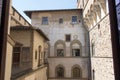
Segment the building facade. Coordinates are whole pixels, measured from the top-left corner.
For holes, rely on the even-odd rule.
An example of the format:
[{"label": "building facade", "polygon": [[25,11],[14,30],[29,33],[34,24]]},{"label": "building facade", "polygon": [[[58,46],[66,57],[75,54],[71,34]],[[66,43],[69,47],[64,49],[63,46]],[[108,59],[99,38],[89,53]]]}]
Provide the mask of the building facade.
[{"label": "building facade", "polygon": [[[44,73],[43,74],[45,75],[42,77],[46,78],[48,77],[43,77],[48,75],[46,75],[46,73],[47,68],[44,64],[45,58],[44,54],[45,56],[44,50],[45,42],[49,40],[40,29],[34,29],[33,27],[27,26],[13,26],[15,27],[11,27],[10,34],[12,38],[16,41],[16,43],[13,49],[13,59],[12,74],[12,78],[13,80],[16,79],[22,80],[26,78],[27,77],[33,76],[34,74],[39,76],[41,76],[37,74],[41,73],[40,74]],[[26,74],[28,75],[28,72],[32,72],[35,71],[35,70],[37,71],[33,73],[33,74],[29,76],[23,77],[18,77],[16,76],[21,75],[21,72]],[[34,79],[38,79],[37,80],[40,78],[34,76]],[[44,70],[38,68],[40,68],[43,67],[43,69]],[[41,71],[45,71],[43,72]],[[23,79],[20,79],[21,78]]]},{"label": "building facade", "polygon": [[[32,21],[32,25],[24,19],[24,17],[20,15],[18,11],[14,8],[10,6],[10,10],[8,34],[7,49],[5,73],[5,80],[115,80],[114,77],[113,59],[112,55],[111,34],[109,17],[108,4],[108,0],[77,0],[78,6],[77,4],[78,9],[72,9],[50,10],[44,10],[26,11],[25,13],[30,17]],[[12,76],[11,74],[11,70],[12,64],[15,65],[14,72],[12,68]],[[17,50],[21,52],[18,58],[18,52],[13,52]],[[26,65],[28,70],[30,67],[30,71],[26,71],[26,66],[25,68]],[[51,40],[46,42],[47,37]],[[16,61],[20,61],[17,64],[17,68],[16,65]],[[44,32],[48,36],[46,37],[45,38]],[[19,68],[21,72],[15,72],[15,71],[19,71]],[[20,47],[20,51],[19,49],[14,49],[17,48]],[[21,71],[21,68],[25,70]],[[14,25],[14,29],[10,28],[13,27]],[[44,65],[47,63],[49,65]],[[17,53],[17,54],[14,55],[14,53]],[[31,26],[35,26],[34,28]],[[43,32],[39,31],[42,30]],[[15,63],[14,61],[15,58]],[[13,59],[13,64],[12,62]],[[16,76],[13,75],[15,74]]]},{"label": "building facade", "polygon": [[[108,0],[78,0],[78,8],[81,8],[82,5],[83,10],[84,10],[83,13],[84,23],[88,28],[89,32],[90,44],[90,48],[91,62],[91,66],[92,80],[113,80],[115,79],[114,76],[113,60],[112,53],[112,49],[111,36],[110,23],[108,7]],[[80,4],[82,4],[81,7]]]},{"label": "building facade", "polygon": [[49,48],[48,51],[48,65],[49,63],[48,70],[48,79],[51,80],[59,80],[59,79],[63,80],[67,79],[68,80],[88,80],[89,76],[89,70],[90,66],[89,61],[89,57],[88,36],[88,32],[86,28],[84,27],[83,23],[82,10],[80,9],[65,9],[61,10],[52,10],[34,11],[26,11],[26,14],[30,17],[32,21],[32,25],[39,29],[43,30],[44,34],[45,32],[46,34],[50,40],[48,43]]}]

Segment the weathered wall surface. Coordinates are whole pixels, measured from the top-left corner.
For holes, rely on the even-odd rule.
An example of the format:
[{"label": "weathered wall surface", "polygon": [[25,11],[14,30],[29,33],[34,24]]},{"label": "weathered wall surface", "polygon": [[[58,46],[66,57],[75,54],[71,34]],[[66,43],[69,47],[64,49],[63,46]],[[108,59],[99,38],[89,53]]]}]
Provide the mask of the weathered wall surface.
[{"label": "weathered wall surface", "polygon": [[81,72],[82,78],[87,78],[88,76],[88,69],[89,63],[88,65],[89,61],[88,63],[88,58],[83,58],[77,57],[79,58],[74,58],[70,57],[72,58],[50,58],[48,59],[49,63],[49,78],[57,78],[55,77],[56,75],[55,71],[56,67],[56,66],[61,65],[63,65],[65,69],[65,74],[64,74],[66,78],[72,78],[72,73],[71,70],[72,72],[72,67],[76,65],[79,65],[81,69]]},{"label": "weathered wall surface", "polygon": [[94,54],[91,59],[92,63],[92,69],[96,70],[95,71],[95,79],[98,80],[102,80],[100,79],[107,80],[114,80],[114,73],[112,53],[111,37],[110,32],[110,26],[109,19],[109,15],[108,15],[98,24],[100,24],[100,28],[98,30],[98,26],[96,26],[93,28],[94,29],[90,31],[90,37],[91,43],[94,42],[95,50]]},{"label": "weathered wall surface", "polygon": [[[88,70],[89,62],[88,57],[89,53],[88,44],[88,40],[87,35],[88,35],[87,31],[83,25],[82,22],[82,15],[80,10],[76,11],[62,11],[56,12],[58,11],[50,12],[32,13],[32,25],[35,26],[37,27],[35,28],[40,28],[46,34],[50,40],[49,42],[50,46],[50,52],[48,60],[49,64],[49,74],[48,78],[51,80],[51,78],[55,78],[57,80],[55,73],[55,68],[59,65],[63,65],[65,69],[65,77],[63,78],[67,78],[72,79],[71,70],[74,65],[79,65],[81,67],[82,73],[82,77],[80,78],[84,78],[87,79],[88,77]],[[72,53],[71,50],[70,45],[74,40],[78,40],[81,44],[81,57],[74,57],[70,54]],[[64,57],[57,57],[55,51],[55,43],[60,40],[62,40],[65,44],[65,53]],[[44,25],[42,23],[42,17],[48,17],[48,24]],[[65,36],[66,34],[70,34],[71,36],[71,40],[70,42],[66,42],[65,40]],[[78,21],[76,23],[72,23],[72,16],[77,16]],[[61,18],[63,19],[63,23],[60,24],[59,21],[60,17]]]},{"label": "weathered wall surface", "polygon": [[31,26],[31,25],[19,12],[13,7],[11,7],[10,15],[11,19],[10,18],[11,22],[10,20],[10,26],[17,26],[20,25],[18,26],[22,25],[27,26]]},{"label": "weathered wall surface", "polygon": [[7,44],[7,48],[6,61],[5,74],[5,80],[10,80],[11,78],[11,73],[12,61],[12,57],[13,45],[11,45],[8,41]]},{"label": "weathered wall surface", "polygon": [[11,30],[10,34],[13,39],[17,42],[21,43],[22,44],[26,47],[30,47],[31,45],[31,32],[27,30],[22,30],[24,31],[18,30]]},{"label": "weathered wall surface", "polygon": [[[33,34],[33,62],[32,66],[34,66],[31,68],[36,69],[38,66],[39,55],[40,53],[40,60],[41,64],[43,64],[44,52],[44,38],[36,31],[34,31]],[[35,59],[35,53],[37,50],[37,59]],[[39,46],[41,46],[41,51],[39,53]]]}]

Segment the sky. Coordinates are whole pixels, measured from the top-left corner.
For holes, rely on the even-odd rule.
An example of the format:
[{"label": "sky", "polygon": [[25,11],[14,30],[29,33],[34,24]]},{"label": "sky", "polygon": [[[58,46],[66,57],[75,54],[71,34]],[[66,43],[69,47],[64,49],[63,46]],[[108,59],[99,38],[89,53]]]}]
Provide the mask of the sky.
[{"label": "sky", "polygon": [[22,15],[31,23],[31,20],[25,15],[23,11],[28,10],[42,10],[57,9],[70,9],[78,7],[77,6],[77,0],[12,0],[12,4],[15,9],[17,9],[18,12]]}]

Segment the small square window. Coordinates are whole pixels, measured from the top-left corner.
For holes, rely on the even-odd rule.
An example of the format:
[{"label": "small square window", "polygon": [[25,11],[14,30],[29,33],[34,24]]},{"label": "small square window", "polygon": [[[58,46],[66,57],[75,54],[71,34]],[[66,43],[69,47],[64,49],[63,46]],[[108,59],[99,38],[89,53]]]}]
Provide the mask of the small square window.
[{"label": "small square window", "polygon": [[77,16],[72,16],[72,20],[73,24],[75,22],[77,22]]},{"label": "small square window", "polygon": [[42,24],[48,24],[48,17],[42,17]]},{"label": "small square window", "polygon": [[71,35],[67,34],[69,35],[65,35],[67,36],[65,37],[67,42],[70,42],[71,40]]},{"label": "small square window", "polygon": [[62,22],[63,24],[63,19],[61,17],[59,20],[60,25]]}]

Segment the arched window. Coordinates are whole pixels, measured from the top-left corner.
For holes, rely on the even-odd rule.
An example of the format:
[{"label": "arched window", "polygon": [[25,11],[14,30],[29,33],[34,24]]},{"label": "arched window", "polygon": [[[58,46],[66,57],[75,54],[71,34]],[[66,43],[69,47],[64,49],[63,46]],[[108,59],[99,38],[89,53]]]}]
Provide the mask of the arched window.
[{"label": "arched window", "polygon": [[77,57],[77,56],[81,56],[81,51],[82,53],[81,48],[81,43],[77,40],[75,40],[71,42],[70,47],[71,45],[71,50],[72,56]]},{"label": "arched window", "polygon": [[61,40],[58,40],[55,44],[55,55],[59,57],[63,57],[65,52],[65,42]]},{"label": "arched window", "polygon": [[78,67],[74,67],[72,71],[73,75],[73,78],[79,78],[81,73],[80,74],[80,69]]},{"label": "arched window", "polygon": [[64,68],[62,67],[58,67],[56,71],[57,71],[57,78],[63,78],[64,76]]}]

